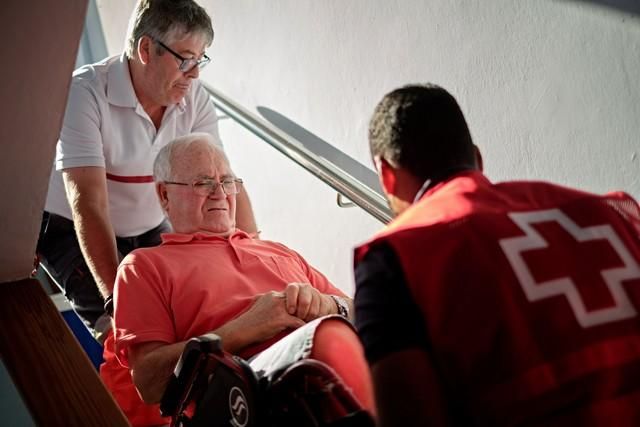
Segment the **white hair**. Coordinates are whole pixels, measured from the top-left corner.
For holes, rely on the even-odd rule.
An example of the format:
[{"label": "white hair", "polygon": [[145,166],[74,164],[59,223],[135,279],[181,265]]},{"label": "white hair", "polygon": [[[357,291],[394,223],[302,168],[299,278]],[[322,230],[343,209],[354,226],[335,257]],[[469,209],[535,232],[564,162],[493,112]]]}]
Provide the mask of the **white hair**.
[{"label": "white hair", "polygon": [[206,143],[207,147],[217,156],[219,156],[228,164],[228,160],[223,150],[217,145],[213,136],[207,133],[198,132],[200,133],[193,133],[174,139],[162,148],[158,153],[154,162],[153,169],[153,177],[155,182],[172,181],[172,163],[174,155],[178,149],[187,149],[194,143]]}]

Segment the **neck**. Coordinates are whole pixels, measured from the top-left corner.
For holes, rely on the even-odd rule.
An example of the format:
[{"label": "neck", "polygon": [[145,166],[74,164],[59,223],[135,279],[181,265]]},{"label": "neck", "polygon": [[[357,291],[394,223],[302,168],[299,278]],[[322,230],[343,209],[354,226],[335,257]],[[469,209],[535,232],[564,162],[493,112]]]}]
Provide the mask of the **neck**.
[{"label": "neck", "polygon": [[420,189],[415,196],[416,200],[422,197],[423,194],[440,183],[448,180],[456,175],[464,172],[468,172],[478,170],[476,166],[465,164],[463,165],[455,166],[444,170],[443,172],[437,173],[425,180]]},{"label": "neck", "polygon": [[395,184],[391,194],[385,191],[391,210],[396,216],[403,212],[413,204],[414,200],[422,185],[422,182],[417,179],[402,167],[395,170]]},{"label": "neck", "polygon": [[423,182],[404,169],[398,169],[398,173],[396,177],[397,182],[396,187],[396,197],[408,205],[412,204],[417,194],[421,189]]}]

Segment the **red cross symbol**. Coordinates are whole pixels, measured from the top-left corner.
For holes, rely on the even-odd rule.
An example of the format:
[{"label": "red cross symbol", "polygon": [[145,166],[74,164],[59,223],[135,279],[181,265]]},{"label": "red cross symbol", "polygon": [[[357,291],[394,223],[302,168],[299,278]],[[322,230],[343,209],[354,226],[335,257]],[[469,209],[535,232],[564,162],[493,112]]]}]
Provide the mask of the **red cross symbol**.
[{"label": "red cross symbol", "polygon": [[[546,298],[563,295],[567,298],[579,324],[585,328],[632,317],[637,313],[622,285],[623,281],[640,278],[640,266],[614,230],[609,224],[581,228],[559,209],[512,213],[508,215],[526,235],[502,239],[499,243],[511,265],[529,301],[536,301]],[[561,242],[550,238],[546,239],[532,225],[553,222],[566,231],[573,241],[569,247],[565,247],[567,239],[563,239],[562,248],[556,248]],[[605,292],[598,292],[597,287],[590,287],[590,292],[581,294],[575,283],[594,283],[594,275],[607,287]],[[543,264],[540,260],[541,250],[547,250],[551,254],[557,254],[550,263],[548,254]],[[582,245],[581,253],[584,259],[574,253],[572,257],[561,256],[568,250],[574,251]],[[594,254],[593,249],[605,243],[610,249]],[[580,264],[566,259],[581,260]],[[605,293],[604,308],[601,298]],[[527,259],[522,255],[527,252]],[[588,305],[584,300],[591,300]],[[566,262],[574,262],[568,266]],[[536,266],[544,265],[543,269]],[[564,273],[559,272],[560,267]]]}]

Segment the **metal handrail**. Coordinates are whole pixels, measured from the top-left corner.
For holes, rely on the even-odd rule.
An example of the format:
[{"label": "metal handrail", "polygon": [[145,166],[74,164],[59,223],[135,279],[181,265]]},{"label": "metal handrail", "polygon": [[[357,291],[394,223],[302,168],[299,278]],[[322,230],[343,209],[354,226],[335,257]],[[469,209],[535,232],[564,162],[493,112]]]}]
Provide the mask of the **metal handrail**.
[{"label": "metal handrail", "polygon": [[206,83],[201,81],[204,87],[208,92],[217,108],[221,110],[235,121],[321,180],[380,221],[386,224],[391,220],[392,216],[385,200],[381,195],[352,176],[347,172],[332,163],[308,150],[302,143],[249,111]]}]

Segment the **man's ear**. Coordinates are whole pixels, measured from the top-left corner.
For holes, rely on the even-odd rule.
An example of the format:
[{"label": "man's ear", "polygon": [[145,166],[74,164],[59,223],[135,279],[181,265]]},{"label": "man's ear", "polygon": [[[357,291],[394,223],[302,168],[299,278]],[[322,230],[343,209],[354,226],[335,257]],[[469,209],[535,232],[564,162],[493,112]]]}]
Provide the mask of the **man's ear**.
[{"label": "man's ear", "polygon": [[478,147],[474,144],[474,148],[476,164],[477,167],[482,173],[483,169],[483,160],[482,155]]},{"label": "man's ear", "polygon": [[148,36],[143,36],[138,40],[137,47],[137,52],[139,60],[144,64],[148,64],[151,53],[152,45],[152,39]]},{"label": "man's ear", "polygon": [[158,197],[160,204],[162,208],[165,212],[168,211],[168,201],[167,188],[165,184],[161,182],[157,183],[156,184],[156,193]]},{"label": "man's ear", "polygon": [[387,194],[394,195],[396,194],[396,188],[397,180],[396,171],[394,167],[385,159],[381,157],[376,157],[375,159],[376,167],[378,171],[381,184],[385,193]]}]

